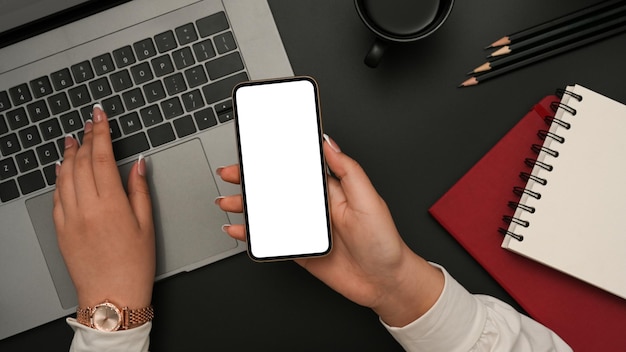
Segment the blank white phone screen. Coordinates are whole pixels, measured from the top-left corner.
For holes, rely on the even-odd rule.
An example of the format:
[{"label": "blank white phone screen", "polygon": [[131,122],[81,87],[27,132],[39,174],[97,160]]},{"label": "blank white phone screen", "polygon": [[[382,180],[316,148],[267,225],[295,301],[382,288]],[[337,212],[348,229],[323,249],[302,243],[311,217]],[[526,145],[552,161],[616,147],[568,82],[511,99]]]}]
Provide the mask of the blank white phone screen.
[{"label": "blank white phone screen", "polygon": [[249,253],[253,259],[261,260],[326,254],[330,250],[331,240],[321,136],[316,87],[312,80],[302,79],[239,86],[235,92],[236,118],[240,156]]}]

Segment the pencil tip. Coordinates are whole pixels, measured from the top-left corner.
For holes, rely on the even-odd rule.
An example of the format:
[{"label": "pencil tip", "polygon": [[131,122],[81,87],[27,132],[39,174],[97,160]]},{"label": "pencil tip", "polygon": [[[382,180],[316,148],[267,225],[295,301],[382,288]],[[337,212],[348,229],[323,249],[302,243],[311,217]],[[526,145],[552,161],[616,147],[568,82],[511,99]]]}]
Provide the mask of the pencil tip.
[{"label": "pencil tip", "polygon": [[510,43],[510,38],[507,36],[501,38],[489,45],[490,46],[485,47],[485,49],[488,49],[502,46],[511,44]]},{"label": "pencil tip", "polygon": [[463,82],[458,86],[459,88],[464,87],[471,86],[475,85],[479,83],[477,78],[475,77],[471,77]]},{"label": "pencil tip", "polygon": [[495,51],[489,56],[490,58],[492,57],[504,55],[511,53],[511,50],[509,46],[504,46],[499,49]]}]

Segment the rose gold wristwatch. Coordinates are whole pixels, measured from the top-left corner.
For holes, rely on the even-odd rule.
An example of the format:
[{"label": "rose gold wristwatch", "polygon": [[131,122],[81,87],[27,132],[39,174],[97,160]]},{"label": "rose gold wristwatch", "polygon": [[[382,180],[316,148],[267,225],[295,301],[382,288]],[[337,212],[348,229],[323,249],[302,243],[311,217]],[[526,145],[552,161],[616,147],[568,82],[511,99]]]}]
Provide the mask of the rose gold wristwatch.
[{"label": "rose gold wristwatch", "polygon": [[152,306],[131,310],[127,307],[119,308],[107,300],[105,302],[98,304],[93,307],[78,308],[76,318],[78,322],[89,327],[102,331],[113,331],[131,329],[144,324],[154,318],[154,311]]}]

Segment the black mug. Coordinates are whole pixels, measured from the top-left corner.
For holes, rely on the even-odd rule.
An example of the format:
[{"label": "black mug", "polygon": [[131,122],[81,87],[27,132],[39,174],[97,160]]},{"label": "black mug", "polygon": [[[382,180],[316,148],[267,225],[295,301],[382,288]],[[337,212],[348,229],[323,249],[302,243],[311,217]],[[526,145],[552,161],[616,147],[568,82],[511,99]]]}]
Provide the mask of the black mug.
[{"label": "black mug", "polygon": [[452,9],[454,0],[355,0],[356,9],[362,21],[376,36],[375,40],[367,54],[364,61],[366,65],[373,68],[377,67],[387,47],[391,43],[412,42],[426,37],[435,32],[447,19]]}]

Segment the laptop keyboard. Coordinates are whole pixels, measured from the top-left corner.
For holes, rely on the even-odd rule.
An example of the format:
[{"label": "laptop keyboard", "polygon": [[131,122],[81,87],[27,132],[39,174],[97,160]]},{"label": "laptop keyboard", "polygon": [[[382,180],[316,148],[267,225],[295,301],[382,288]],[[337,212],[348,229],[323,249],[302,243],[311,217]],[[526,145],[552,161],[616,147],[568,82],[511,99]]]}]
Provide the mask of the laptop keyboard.
[{"label": "laptop keyboard", "polygon": [[0,205],[42,189],[53,186],[55,182],[55,162],[61,159],[64,148],[64,136],[69,133],[82,140],[84,122],[91,117],[93,104],[100,103],[108,114],[115,157],[120,160],[148,151],[229,121],[233,118],[231,92],[234,85],[249,79],[224,12],[220,12],[120,48],[72,65],[39,78],[0,92]]}]

